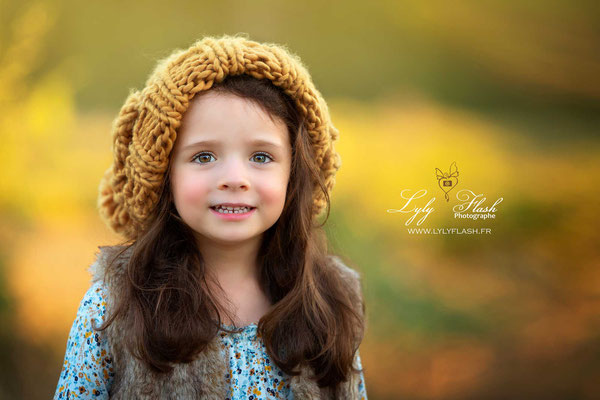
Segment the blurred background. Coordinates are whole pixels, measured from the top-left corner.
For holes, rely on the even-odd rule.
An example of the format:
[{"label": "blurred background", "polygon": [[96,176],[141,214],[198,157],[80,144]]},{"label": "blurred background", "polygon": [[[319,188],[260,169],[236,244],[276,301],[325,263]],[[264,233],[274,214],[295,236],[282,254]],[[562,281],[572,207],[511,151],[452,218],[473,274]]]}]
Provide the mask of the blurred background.
[{"label": "blurred background", "polygon": [[[102,224],[95,209],[98,183],[111,161],[110,126],[131,88],[141,89],[157,60],[177,48],[185,48],[204,35],[247,33],[251,39],[285,44],[303,60],[328,103],[341,139],[335,145],[342,157],[327,227],[333,251],[343,254],[361,272],[368,317],[367,335],[360,348],[369,399],[600,399],[600,180],[600,7],[597,1],[431,1],[283,1],[161,2],[7,1],[0,1],[0,157],[4,165],[0,170],[0,399],[47,399],[53,395],[62,365],[67,338],[81,299],[91,283],[87,268],[99,246],[120,241]],[[487,196],[486,206],[502,196],[494,221],[455,220],[450,210],[457,202],[453,191],[447,204],[435,178],[435,167],[445,172],[455,160],[460,172],[457,190],[469,189]],[[410,235],[405,226],[407,216],[385,212],[403,205],[400,192],[428,189],[427,198],[436,196],[435,211],[420,227],[485,227],[493,230],[487,235]]]}]

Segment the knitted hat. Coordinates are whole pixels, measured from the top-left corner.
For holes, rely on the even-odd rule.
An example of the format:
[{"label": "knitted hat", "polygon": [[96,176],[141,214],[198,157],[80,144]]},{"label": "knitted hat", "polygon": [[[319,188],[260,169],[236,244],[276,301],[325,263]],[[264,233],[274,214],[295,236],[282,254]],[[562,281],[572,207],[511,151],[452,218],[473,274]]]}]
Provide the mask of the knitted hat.
[{"label": "knitted hat", "polygon": [[[176,50],[168,57],[159,61],[142,91],[132,90],[126,100],[113,124],[112,130],[114,159],[110,168],[105,172],[99,187],[98,207],[101,217],[111,229],[129,239],[136,238],[135,234],[149,219],[158,200],[182,118],[196,93],[210,89],[213,84],[221,82],[228,75],[247,74],[259,79],[269,79],[295,101],[298,110],[306,119],[305,125],[309,135],[315,159],[328,192],[334,187],[335,174],[341,165],[341,160],[332,143],[338,138],[338,131],[331,122],[327,105],[319,91],[315,87],[309,74],[299,58],[278,44],[255,42],[243,37],[225,35],[221,37],[206,37],[198,41],[186,50]],[[326,199],[318,186],[313,193],[313,217],[318,216],[326,206]]]}]

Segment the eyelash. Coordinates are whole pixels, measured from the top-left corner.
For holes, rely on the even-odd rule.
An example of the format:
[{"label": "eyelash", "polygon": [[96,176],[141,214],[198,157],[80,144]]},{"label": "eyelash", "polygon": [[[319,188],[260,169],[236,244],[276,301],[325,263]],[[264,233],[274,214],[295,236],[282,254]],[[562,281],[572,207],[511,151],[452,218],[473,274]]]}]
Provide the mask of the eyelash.
[{"label": "eyelash", "polygon": [[[208,152],[204,151],[204,152],[197,153],[197,154],[193,156],[192,161],[196,160],[197,159],[201,156],[207,154],[215,156],[210,152]],[[259,155],[263,155],[271,159],[271,163],[272,162],[274,161],[272,156],[269,154],[265,152],[258,152],[254,154],[253,157]],[[262,163],[258,163],[261,164],[267,164],[270,162],[264,162]],[[204,163],[200,162],[199,164],[206,164],[208,163]]]}]

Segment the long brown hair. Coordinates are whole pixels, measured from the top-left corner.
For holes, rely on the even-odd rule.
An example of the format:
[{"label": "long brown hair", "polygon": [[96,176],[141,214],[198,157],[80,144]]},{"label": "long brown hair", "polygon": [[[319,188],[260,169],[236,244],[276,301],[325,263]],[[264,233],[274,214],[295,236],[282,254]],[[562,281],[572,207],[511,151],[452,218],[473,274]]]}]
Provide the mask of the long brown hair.
[{"label": "long brown hair", "polygon": [[[290,97],[267,79],[260,80],[248,75],[229,76],[209,90],[230,93],[255,102],[273,118],[279,118],[287,125],[292,147],[292,163],[284,208],[278,221],[266,231],[258,255],[260,286],[273,305],[271,310],[259,320],[258,328],[272,361],[288,375],[298,375],[297,366],[307,363],[313,368],[319,387],[332,387],[335,393],[339,383],[347,380],[350,373],[360,372],[351,365],[364,333],[364,304],[358,294],[346,286],[341,276],[331,267],[327,247],[327,238],[322,228],[329,216],[330,200],[316,164],[304,122]],[[189,363],[217,334],[222,322],[221,305],[207,283],[209,277],[191,228],[181,220],[174,205],[169,176],[167,172],[158,203],[146,228],[126,244],[133,249],[127,264],[126,282],[122,283],[115,310],[98,330],[105,330],[119,314],[123,313],[133,332],[125,338],[129,351],[157,373],[169,373],[173,368],[172,363]],[[327,213],[321,225],[311,217],[314,190],[318,187],[324,192],[327,202]]]}]

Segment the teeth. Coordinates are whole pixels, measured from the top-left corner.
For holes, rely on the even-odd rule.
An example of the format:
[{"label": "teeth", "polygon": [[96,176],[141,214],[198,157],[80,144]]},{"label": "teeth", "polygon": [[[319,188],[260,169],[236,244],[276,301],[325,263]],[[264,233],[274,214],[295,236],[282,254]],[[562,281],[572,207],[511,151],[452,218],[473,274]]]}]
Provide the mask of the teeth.
[{"label": "teeth", "polygon": [[248,207],[233,207],[225,206],[227,207],[221,206],[216,206],[215,209],[216,210],[221,213],[230,214],[234,213],[238,214],[247,212],[251,209]]}]

